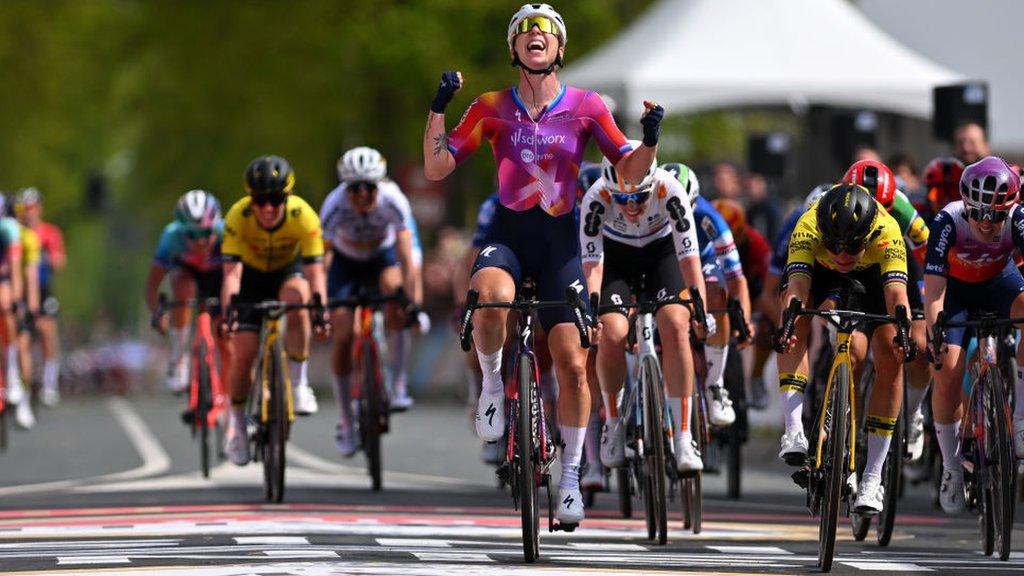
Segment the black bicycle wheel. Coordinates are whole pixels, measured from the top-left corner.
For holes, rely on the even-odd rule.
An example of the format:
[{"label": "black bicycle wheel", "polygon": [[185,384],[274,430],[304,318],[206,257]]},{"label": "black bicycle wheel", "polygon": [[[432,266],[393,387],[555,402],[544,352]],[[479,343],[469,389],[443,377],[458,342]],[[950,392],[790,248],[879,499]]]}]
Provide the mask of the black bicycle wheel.
[{"label": "black bicycle wheel", "polygon": [[738,500],[741,496],[742,449],[743,444],[739,427],[735,424],[727,428],[726,438],[727,444],[727,462],[728,466],[727,485],[727,494],[730,499]]},{"label": "black bicycle wheel", "polygon": [[535,440],[538,436],[535,429],[536,424],[535,416],[539,414],[539,399],[535,394],[537,387],[534,381],[535,374],[532,359],[529,355],[523,354],[519,356],[518,371],[518,392],[519,396],[518,417],[518,428],[516,432],[516,440],[519,468],[518,484],[524,555],[524,560],[528,563],[534,563],[539,556],[539,512],[536,491],[536,461],[537,453]]},{"label": "black bicycle wheel", "polygon": [[[10,407],[4,399],[4,403],[0,412],[0,451],[6,451],[8,446],[8,414]],[[0,390],[0,393],[6,393],[6,390]]]},{"label": "black bicycle wheel", "polygon": [[630,478],[628,464],[624,464],[616,470],[616,481],[619,499],[619,508],[621,516],[628,519],[632,517],[632,493],[630,483]]},{"label": "black bicycle wheel", "polygon": [[667,478],[665,448],[666,436],[663,417],[662,396],[663,385],[660,370],[654,358],[650,357],[645,360],[644,370],[645,396],[646,402],[645,429],[649,450],[646,458],[651,479],[652,500],[657,540],[660,545],[667,544],[667,511],[666,488]]},{"label": "black bicycle wheel", "polygon": [[[690,529],[695,534],[699,534],[702,530],[702,515],[703,511],[702,492],[702,483],[703,471],[698,471],[684,482],[688,490],[688,501],[689,525],[684,527]],[[694,404],[692,430],[698,451],[706,461],[707,455],[710,445],[707,441],[708,435],[708,425],[705,413],[700,401],[700,394],[696,394],[693,398]]]},{"label": "black bicycle wheel", "polygon": [[[857,423],[857,437],[862,440],[867,438],[866,418],[867,414],[867,407],[873,389],[875,374],[873,364],[865,363],[861,376],[860,384],[857,388]],[[851,503],[850,521],[854,539],[858,541],[863,541],[869,533],[873,517],[858,513],[852,509]],[[866,439],[856,442],[856,454],[855,459],[858,478],[863,478],[863,472],[866,465],[867,455],[867,444]]]},{"label": "black bicycle wheel", "polygon": [[281,360],[281,350],[275,345],[268,359],[270,380],[269,384],[268,417],[264,450],[264,468],[267,499],[275,503],[282,503],[284,494],[285,460],[288,420],[284,386],[285,382]]},{"label": "black bicycle wheel", "polygon": [[377,366],[378,360],[372,346],[371,342],[365,341],[361,352],[362,364],[362,400],[360,413],[362,440],[373,491],[380,491],[382,487],[381,424],[382,415],[380,394],[381,388],[377,381]]},{"label": "black bicycle wheel", "polygon": [[889,545],[893,532],[897,510],[897,505],[900,495],[900,486],[902,481],[904,448],[906,433],[906,407],[904,402],[904,409],[898,417],[882,473],[882,482],[884,490],[883,508],[878,517],[876,528],[876,539],[879,545],[884,547]]},{"label": "black bicycle wheel", "polygon": [[746,387],[742,351],[735,346],[731,344],[727,360],[724,378],[725,386],[729,393],[732,401],[736,416],[735,422],[722,431],[721,438],[727,470],[727,497],[735,500],[741,498],[742,447],[746,439],[748,425],[747,412],[748,406],[746,394]]},{"label": "black bicycle wheel", "polygon": [[207,351],[206,342],[200,342],[198,352],[199,367],[198,382],[198,395],[195,412],[193,416],[194,426],[199,430],[199,446],[201,471],[204,478],[208,478],[210,471],[209,413],[212,408],[212,396],[210,380],[210,367],[206,364]]},{"label": "black bicycle wheel", "polygon": [[840,365],[836,371],[833,386],[831,404],[831,421],[827,431],[828,435],[825,448],[828,460],[824,465],[825,477],[820,480],[825,483],[826,491],[819,521],[819,551],[818,564],[822,571],[827,572],[831,570],[834,554],[839,505],[845,480],[847,467],[846,453],[850,374],[846,365]]},{"label": "black bicycle wheel", "polygon": [[998,372],[990,371],[987,389],[989,397],[985,434],[987,446],[985,448],[987,457],[990,461],[990,479],[995,549],[998,553],[1000,560],[1006,561],[1009,557],[1015,505],[1014,488],[1015,472],[1014,468],[1013,439],[1009,437],[1010,424],[1009,411],[1003,378]]}]

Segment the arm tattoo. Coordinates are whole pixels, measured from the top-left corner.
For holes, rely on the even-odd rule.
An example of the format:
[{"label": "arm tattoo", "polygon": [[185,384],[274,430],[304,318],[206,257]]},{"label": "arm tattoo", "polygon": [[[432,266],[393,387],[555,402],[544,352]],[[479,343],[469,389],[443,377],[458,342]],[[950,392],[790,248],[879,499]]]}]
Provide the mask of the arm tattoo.
[{"label": "arm tattoo", "polygon": [[433,153],[436,157],[448,149],[448,136],[446,133],[442,133],[433,137],[434,144]]}]

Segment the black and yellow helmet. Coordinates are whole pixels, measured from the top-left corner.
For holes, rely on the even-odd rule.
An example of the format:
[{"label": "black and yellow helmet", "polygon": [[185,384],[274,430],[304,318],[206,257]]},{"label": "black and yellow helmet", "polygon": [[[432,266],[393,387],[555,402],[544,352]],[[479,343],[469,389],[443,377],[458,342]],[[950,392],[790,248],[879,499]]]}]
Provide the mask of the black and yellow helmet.
[{"label": "black and yellow helmet", "polygon": [[839,184],[832,187],[821,197],[816,206],[816,220],[823,244],[831,252],[835,254],[842,252],[854,254],[863,249],[874,224],[878,205],[873,195],[865,187],[855,184]]},{"label": "black and yellow helmet", "polygon": [[295,177],[291,167],[285,159],[272,155],[266,155],[253,160],[245,171],[244,180],[245,189],[248,194],[259,194],[290,193],[294,187]]}]

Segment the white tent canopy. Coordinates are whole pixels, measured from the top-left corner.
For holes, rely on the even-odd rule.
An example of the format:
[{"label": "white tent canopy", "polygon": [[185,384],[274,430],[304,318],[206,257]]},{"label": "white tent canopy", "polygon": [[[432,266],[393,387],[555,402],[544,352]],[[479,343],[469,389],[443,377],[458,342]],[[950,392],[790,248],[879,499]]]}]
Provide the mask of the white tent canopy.
[{"label": "white tent canopy", "polygon": [[669,114],[742,106],[788,105],[798,109],[817,104],[888,111],[928,119],[932,109],[932,86],[956,82],[962,77],[912,52],[874,26],[858,10],[842,0],[660,0],[615,39],[573,64],[570,44],[568,58],[570,65],[560,76],[566,83],[606,93],[627,109],[641,111],[643,99],[661,103]]}]

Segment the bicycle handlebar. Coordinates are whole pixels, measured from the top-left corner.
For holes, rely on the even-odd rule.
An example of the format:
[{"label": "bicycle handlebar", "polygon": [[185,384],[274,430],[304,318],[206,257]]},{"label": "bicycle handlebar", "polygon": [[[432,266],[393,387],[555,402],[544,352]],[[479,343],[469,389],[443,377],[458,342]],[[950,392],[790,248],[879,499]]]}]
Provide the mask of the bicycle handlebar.
[{"label": "bicycle handlebar", "polygon": [[929,340],[929,352],[931,356],[930,360],[935,368],[941,368],[941,363],[937,361],[940,357],[946,328],[979,328],[981,332],[990,332],[1003,327],[1010,327],[1024,323],[1024,317],[1010,318],[1003,318],[992,316],[984,316],[963,321],[950,321],[945,311],[939,311],[934,327],[933,333]]},{"label": "bicycle handlebar", "polygon": [[418,315],[421,310],[408,296],[404,289],[400,287],[394,292],[388,295],[359,293],[355,296],[343,298],[329,299],[327,309],[368,307],[375,308],[393,302],[398,304],[406,313],[406,320],[404,328],[409,328],[418,323]]},{"label": "bicycle handlebar", "polygon": [[510,302],[495,302],[479,303],[479,293],[472,289],[467,292],[465,308],[462,317],[460,333],[460,343],[463,350],[468,352],[472,347],[472,334],[473,328],[472,317],[475,310],[483,308],[496,308],[514,310],[524,314],[528,314],[535,310],[568,306],[573,310],[574,322],[579,333],[582,348],[586,349],[590,347],[589,329],[593,326],[593,320],[586,310],[582,299],[577,291],[571,287],[566,287],[566,300],[549,301],[525,300],[518,297]]},{"label": "bicycle handlebar", "polygon": [[824,311],[816,309],[806,309],[802,307],[802,303],[798,298],[794,298],[783,312],[781,326],[776,332],[773,341],[773,348],[778,353],[784,353],[786,348],[785,343],[794,335],[796,319],[800,316],[816,316],[824,318],[842,332],[849,332],[853,330],[859,325],[866,322],[873,322],[885,324],[895,324],[897,328],[897,334],[894,340],[897,346],[906,350],[905,361],[912,361],[917,352],[916,346],[910,337],[911,323],[906,307],[902,305],[897,305],[893,316],[867,313],[859,311],[837,309]]}]

